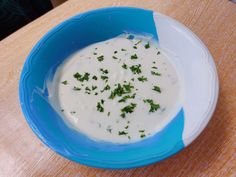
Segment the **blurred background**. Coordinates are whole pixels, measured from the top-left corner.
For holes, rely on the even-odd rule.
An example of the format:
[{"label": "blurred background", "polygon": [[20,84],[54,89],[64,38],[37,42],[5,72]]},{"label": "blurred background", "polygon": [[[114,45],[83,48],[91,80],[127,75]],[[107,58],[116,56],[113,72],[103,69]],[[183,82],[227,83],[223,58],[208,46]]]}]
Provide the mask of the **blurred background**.
[{"label": "blurred background", "polygon": [[67,0],[0,0],[0,40],[4,39],[6,37],[20,28],[25,25],[42,15],[59,5],[66,1]]}]

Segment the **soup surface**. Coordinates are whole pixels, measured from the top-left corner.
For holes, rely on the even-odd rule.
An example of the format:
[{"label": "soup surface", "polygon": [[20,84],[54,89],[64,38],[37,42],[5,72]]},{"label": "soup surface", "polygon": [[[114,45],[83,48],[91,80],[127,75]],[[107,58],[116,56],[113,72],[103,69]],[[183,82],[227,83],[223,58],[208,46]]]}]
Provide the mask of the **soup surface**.
[{"label": "soup surface", "polygon": [[93,44],[77,52],[71,56],[62,64],[58,68],[54,76],[53,81],[48,84],[50,102],[60,113],[65,121],[74,128],[91,138],[95,140],[100,140],[115,143],[129,143],[141,140],[153,135],[162,129],[170,122],[180,109],[181,83],[177,71],[165,53],[158,48],[156,43],[147,36],[134,36],[122,35],[115,38],[105,41]]}]

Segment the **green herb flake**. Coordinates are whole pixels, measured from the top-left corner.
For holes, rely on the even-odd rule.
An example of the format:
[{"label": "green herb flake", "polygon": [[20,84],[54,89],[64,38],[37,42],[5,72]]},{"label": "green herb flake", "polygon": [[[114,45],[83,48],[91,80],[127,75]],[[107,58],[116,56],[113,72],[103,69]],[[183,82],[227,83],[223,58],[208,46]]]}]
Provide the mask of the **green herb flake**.
[{"label": "green herb flake", "polygon": [[140,134],[141,133],[145,132],[145,130],[139,130]]},{"label": "green herb flake", "polygon": [[104,74],[108,74],[109,73],[107,69],[100,68],[100,71]]},{"label": "green herb flake", "polygon": [[131,55],[131,57],[130,57],[132,60],[137,59],[138,59],[138,58],[137,54],[133,54],[135,55]]},{"label": "green herb flake", "polygon": [[155,76],[161,76],[161,73],[155,72],[156,71],[151,71],[151,74]]},{"label": "green herb flake", "polygon": [[112,133],[112,129],[111,126],[109,126],[105,129],[110,133]]},{"label": "green herb flake", "polygon": [[75,78],[79,81],[83,82],[84,81],[88,81],[89,79],[90,74],[86,72],[85,71],[84,75],[81,75],[81,74],[77,72],[78,73],[76,73],[73,75],[74,77]]},{"label": "green herb flake", "polygon": [[122,66],[122,68],[127,69],[127,65],[124,63]]},{"label": "green herb flake", "polygon": [[78,91],[82,90],[81,89],[81,88],[75,86],[74,85],[73,90]]},{"label": "green herb flake", "polygon": [[110,116],[110,112],[109,113],[108,111],[107,116]]},{"label": "green herb flake", "polygon": [[157,111],[160,107],[160,105],[155,103],[154,102],[152,99],[147,99],[143,100],[145,102],[143,103],[148,103],[150,106],[149,112],[153,112]]},{"label": "green herb flake", "polygon": [[120,131],[119,130],[118,135],[127,135],[129,133],[124,131]]},{"label": "green herb flake", "polygon": [[92,90],[88,87],[86,87],[85,89],[86,91],[90,91]]},{"label": "green herb flake", "polygon": [[155,64],[157,62],[154,61],[151,63]]},{"label": "green herb flake", "polygon": [[102,112],[104,112],[104,109],[101,103],[99,102],[98,101],[96,108],[97,106],[97,111]]},{"label": "green herb flake", "polygon": [[129,128],[129,125],[128,125],[123,128],[127,129]]},{"label": "green herb flake", "polygon": [[72,111],[69,113],[74,114],[76,113],[76,111]]},{"label": "green herb flake", "polygon": [[64,109],[61,109],[61,112],[64,112]]},{"label": "green herb flake", "polygon": [[152,90],[156,91],[157,92],[161,93],[161,90],[159,86],[154,86]]},{"label": "green herb flake", "polygon": [[158,50],[157,55],[160,55],[161,52],[159,51]]},{"label": "green herb flake", "polygon": [[110,90],[111,87],[107,84],[104,88],[103,90],[105,91],[106,90]]},{"label": "green herb flake", "polygon": [[133,46],[134,49],[137,49],[137,46]]},{"label": "green herb flake", "polygon": [[93,80],[97,80],[97,76],[94,75],[92,78]]},{"label": "green herb flake", "polygon": [[130,104],[122,108],[121,111],[122,112],[121,117],[124,118],[127,113],[130,113],[134,112],[135,107],[136,109],[137,104],[133,103]]},{"label": "green herb flake", "polygon": [[129,135],[128,137],[129,141],[131,138]]},{"label": "green herb flake", "polygon": [[136,79],[132,78],[131,81],[134,81]]},{"label": "green herb flake", "polygon": [[96,51],[95,53],[94,51],[93,55],[97,55]]},{"label": "green herb flake", "polygon": [[101,104],[104,104],[105,101],[102,99],[101,100]]},{"label": "green herb flake", "polygon": [[115,56],[112,56],[113,59],[119,59]]},{"label": "green herb flake", "polygon": [[97,60],[100,62],[104,60],[104,56],[102,55],[98,57],[97,56]]},{"label": "green herb flake", "polygon": [[153,66],[152,69],[157,69],[157,67],[155,66]]},{"label": "green herb flake", "polygon": [[141,138],[143,138],[147,136],[145,134],[141,134],[140,137]]},{"label": "green herb flake", "polygon": [[131,83],[127,84],[125,84],[121,85],[120,82],[112,92],[111,90],[111,93],[109,97],[109,99],[113,99],[117,96],[122,96],[124,94],[131,93],[131,92],[134,87],[134,86],[131,85]]},{"label": "green herb flake", "polygon": [[103,80],[107,80],[108,78],[108,76],[106,76],[102,75],[101,78]]},{"label": "green herb flake", "polygon": [[134,44],[137,45],[143,41],[141,40],[140,40],[136,43]]},{"label": "green herb flake", "polygon": [[68,83],[68,81],[66,80],[60,83],[63,83],[61,84],[67,85]]},{"label": "green herb flake", "polygon": [[136,94],[134,92],[134,94],[130,96],[131,95],[126,95],[123,97],[121,97],[123,98],[118,101],[119,103],[123,102],[127,102],[125,101],[129,99],[134,99]]},{"label": "green herb flake", "polygon": [[126,49],[122,48],[121,51],[128,51]]},{"label": "green herb flake", "polygon": [[98,89],[97,88],[97,86],[92,86],[92,90]]},{"label": "green herb flake", "polygon": [[146,45],[145,43],[145,49],[146,49],[150,48],[150,44],[149,41]]},{"label": "green herb flake", "polygon": [[114,54],[118,53],[116,52],[118,51],[114,51]]},{"label": "green herb flake", "polygon": [[97,91],[96,93],[95,91],[94,95],[98,95]]},{"label": "green herb flake", "polygon": [[138,80],[141,82],[143,82],[147,81],[147,78],[143,76],[139,77],[138,76]]},{"label": "green herb flake", "polygon": [[141,69],[141,65],[140,64],[138,65],[134,65],[130,67],[130,69],[133,73],[134,74],[140,74],[142,72]]}]

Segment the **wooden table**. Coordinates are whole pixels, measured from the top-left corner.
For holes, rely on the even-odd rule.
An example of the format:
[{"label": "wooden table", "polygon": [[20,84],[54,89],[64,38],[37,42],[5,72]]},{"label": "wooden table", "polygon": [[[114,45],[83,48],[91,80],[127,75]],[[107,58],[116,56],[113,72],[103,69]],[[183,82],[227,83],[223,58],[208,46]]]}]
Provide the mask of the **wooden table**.
[{"label": "wooden table", "polygon": [[[0,42],[0,153],[0,176],[12,177],[21,176],[106,176],[112,177],[127,176],[166,176],[182,176],[186,177],[191,176],[208,176],[217,177],[236,176],[236,77],[236,5],[226,0],[115,0],[70,0],[19,30],[7,38]],[[170,158],[159,163],[137,169],[123,170],[107,170],[91,168],[66,160],[55,153],[40,142],[33,133],[27,124],[21,111],[18,99],[18,83],[22,67],[25,60],[30,51],[35,44],[48,30],[67,18],[78,13],[93,9],[108,6],[132,6],[150,9],[163,13],[172,17],[183,23],[199,36],[207,46],[212,54],[216,63],[220,81],[220,92],[218,104],[213,117],[209,124],[202,134],[188,147],[180,153]]]}]

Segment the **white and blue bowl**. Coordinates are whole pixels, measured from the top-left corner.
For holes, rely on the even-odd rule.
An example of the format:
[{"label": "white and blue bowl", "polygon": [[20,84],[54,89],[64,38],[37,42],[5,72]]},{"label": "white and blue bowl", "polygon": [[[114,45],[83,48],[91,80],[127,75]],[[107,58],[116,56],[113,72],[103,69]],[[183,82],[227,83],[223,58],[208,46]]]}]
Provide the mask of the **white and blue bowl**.
[{"label": "white and blue bowl", "polygon": [[[90,166],[102,168],[113,168],[113,169],[138,167],[160,161],[178,152],[187,146],[198,136],[208,123],[212,115],[216,105],[218,94],[218,79],[215,66],[213,59],[205,45],[189,30],[184,26],[169,17],[156,13],[150,10],[126,7],[113,7],[90,11],[73,17],[67,20],[50,30],[33,48],[24,65],[21,75],[19,89],[19,94],[21,106],[26,119],[29,125],[40,140],[57,153],[73,161]],[[125,32],[129,32],[137,34],[151,34],[158,43],[160,47],[169,51],[172,55],[171,59],[181,73],[183,78],[184,96],[182,107],[165,127],[155,135],[142,141],[128,144],[114,144],[106,142],[95,141],[68,126],[48,102],[48,94],[45,82],[46,78],[52,78],[58,66],[69,56],[73,53],[91,44],[109,39],[117,36]]]}]

